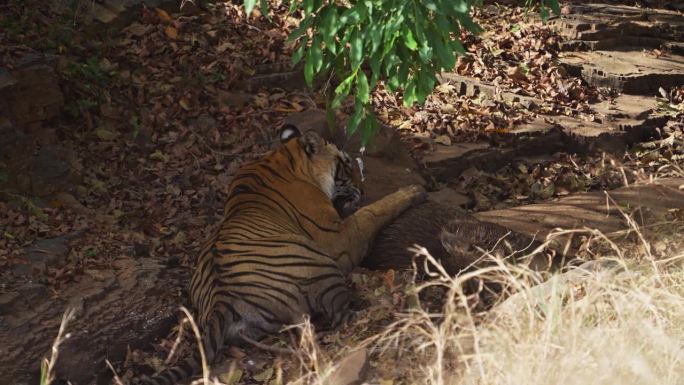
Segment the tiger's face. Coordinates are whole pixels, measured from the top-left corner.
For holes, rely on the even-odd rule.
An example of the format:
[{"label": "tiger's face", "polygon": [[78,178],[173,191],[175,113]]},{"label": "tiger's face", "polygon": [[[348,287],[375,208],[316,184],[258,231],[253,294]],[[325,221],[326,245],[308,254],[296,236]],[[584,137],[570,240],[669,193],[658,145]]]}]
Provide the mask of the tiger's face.
[{"label": "tiger's face", "polygon": [[287,146],[299,147],[309,159],[310,170],[318,184],[331,201],[341,217],[346,217],[357,210],[363,193],[363,164],[360,158],[353,158],[347,153],[337,148],[335,144],[327,141],[314,131],[308,131],[301,133],[294,125],[286,125],[281,128],[280,140]]}]

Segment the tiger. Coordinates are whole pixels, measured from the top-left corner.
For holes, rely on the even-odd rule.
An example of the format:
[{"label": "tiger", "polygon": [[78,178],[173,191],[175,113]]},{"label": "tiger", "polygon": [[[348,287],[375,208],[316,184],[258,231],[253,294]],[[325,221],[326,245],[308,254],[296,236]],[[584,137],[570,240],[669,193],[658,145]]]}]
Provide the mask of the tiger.
[{"label": "tiger", "polygon": [[[313,130],[301,132],[294,124],[280,128],[280,146],[260,159],[239,167],[230,184],[222,221],[215,232],[201,249],[189,287],[190,300],[195,309],[207,363],[213,363],[219,350],[229,346],[241,346],[278,332],[285,326],[300,323],[308,316],[314,323],[334,327],[349,319],[350,291],[345,280],[352,269],[360,263],[376,234],[408,208],[425,200],[425,189],[418,185],[405,187],[369,205],[341,214],[333,201],[357,203],[363,191],[362,173],[351,157]],[[197,351],[192,357],[141,382],[145,384],[164,385],[172,384],[198,373],[200,368],[200,355]]]}]

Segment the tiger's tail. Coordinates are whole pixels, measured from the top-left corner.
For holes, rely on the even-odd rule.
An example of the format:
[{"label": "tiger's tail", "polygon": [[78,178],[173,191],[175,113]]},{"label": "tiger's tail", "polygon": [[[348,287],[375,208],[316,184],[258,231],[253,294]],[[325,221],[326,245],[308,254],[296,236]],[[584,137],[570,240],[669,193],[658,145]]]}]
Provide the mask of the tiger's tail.
[{"label": "tiger's tail", "polygon": [[[202,370],[202,358],[198,346],[194,351],[191,357],[185,359],[180,363],[172,367],[168,368],[153,376],[142,379],[141,385],[174,385],[181,381],[201,372]],[[207,326],[202,332],[201,340],[204,351],[207,364],[210,365],[215,359],[219,350],[222,348],[226,328],[230,321],[226,319],[226,311],[215,310],[210,318],[208,319]]]}]

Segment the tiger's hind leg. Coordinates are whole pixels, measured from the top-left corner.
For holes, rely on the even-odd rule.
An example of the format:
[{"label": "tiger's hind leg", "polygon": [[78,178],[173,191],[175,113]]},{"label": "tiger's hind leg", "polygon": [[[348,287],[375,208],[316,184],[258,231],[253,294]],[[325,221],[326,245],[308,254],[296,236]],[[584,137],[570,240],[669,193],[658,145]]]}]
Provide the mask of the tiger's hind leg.
[{"label": "tiger's hind leg", "polygon": [[320,242],[321,245],[328,245],[331,255],[335,258],[344,274],[348,274],[353,268],[359,264],[368,251],[373,240],[379,231],[390,223],[407,209],[426,200],[426,191],[422,186],[412,185],[401,189],[371,204],[360,209],[355,213],[342,221],[340,232],[326,242]]}]

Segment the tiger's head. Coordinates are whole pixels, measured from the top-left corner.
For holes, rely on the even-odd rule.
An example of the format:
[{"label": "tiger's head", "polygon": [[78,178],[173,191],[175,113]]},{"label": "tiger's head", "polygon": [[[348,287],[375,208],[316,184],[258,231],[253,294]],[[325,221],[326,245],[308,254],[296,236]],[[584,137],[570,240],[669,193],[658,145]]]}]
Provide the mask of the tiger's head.
[{"label": "tiger's head", "polygon": [[309,170],[316,182],[328,197],[341,217],[346,217],[357,210],[363,193],[363,164],[360,158],[354,159],[347,153],[337,148],[336,144],[326,141],[317,131],[309,130],[302,133],[295,125],[287,124],[280,128],[280,141],[294,153],[295,151],[303,153],[308,159]]}]

